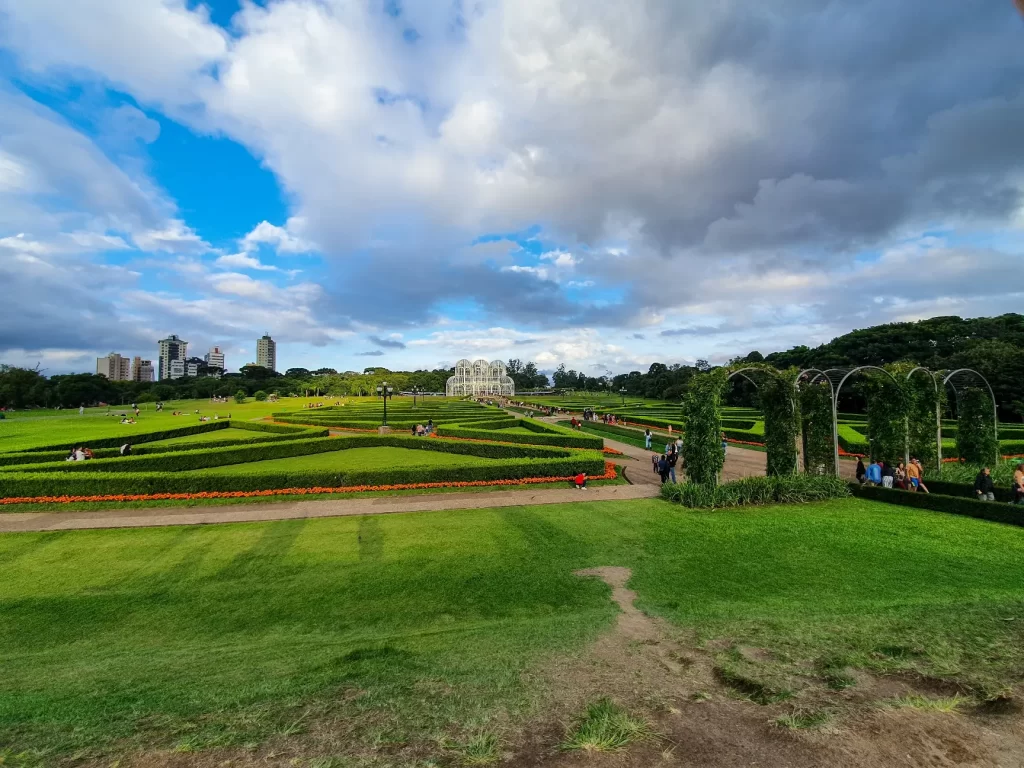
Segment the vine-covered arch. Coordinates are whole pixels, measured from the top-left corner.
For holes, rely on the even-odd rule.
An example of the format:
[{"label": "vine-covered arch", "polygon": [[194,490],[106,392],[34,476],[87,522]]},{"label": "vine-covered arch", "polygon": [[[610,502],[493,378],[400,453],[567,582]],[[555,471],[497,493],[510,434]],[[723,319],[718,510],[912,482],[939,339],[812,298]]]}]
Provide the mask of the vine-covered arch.
[{"label": "vine-covered arch", "polygon": [[[942,382],[943,389],[948,386],[952,388],[956,397],[957,407],[957,447],[960,460],[970,463],[985,464],[991,459],[997,464],[1000,460],[997,403],[993,390],[985,377],[974,369],[960,368],[952,371],[945,375]],[[987,406],[984,402],[984,394],[986,390],[991,401],[992,427],[990,431],[987,426]]]},{"label": "vine-covered arch", "polygon": [[832,404],[834,393],[834,384],[822,369],[808,368],[798,371],[793,383],[794,397],[800,406],[800,443],[802,448],[804,471],[812,473],[838,473],[838,437],[832,417]]},{"label": "vine-covered arch", "polygon": [[766,457],[766,471],[768,475],[783,475],[796,473],[799,465],[799,454],[796,446],[799,433],[799,410],[789,379],[793,372],[782,371],[769,365],[757,366],[745,366],[728,372],[727,380],[740,376],[754,385],[757,391],[764,422]]}]

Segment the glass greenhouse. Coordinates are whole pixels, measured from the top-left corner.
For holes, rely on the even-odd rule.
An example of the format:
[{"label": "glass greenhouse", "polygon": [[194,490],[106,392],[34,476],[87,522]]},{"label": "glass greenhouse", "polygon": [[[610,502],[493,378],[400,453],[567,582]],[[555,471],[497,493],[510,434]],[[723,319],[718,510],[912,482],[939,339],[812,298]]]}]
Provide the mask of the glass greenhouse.
[{"label": "glass greenhouse", "polygon": [[455,374],[447,380],[446,391],[447,396],[462,396],[485,395],[510,396],[515,394],[514,383],[507,373],[505,365],[500,361],[477,360],[471,363],[468,359],[462,359],[456,365]]}]

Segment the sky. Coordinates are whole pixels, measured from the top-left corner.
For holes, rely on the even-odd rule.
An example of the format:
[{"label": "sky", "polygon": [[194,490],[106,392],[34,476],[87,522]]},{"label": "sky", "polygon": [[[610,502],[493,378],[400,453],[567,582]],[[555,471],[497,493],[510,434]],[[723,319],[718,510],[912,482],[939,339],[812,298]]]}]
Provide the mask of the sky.
[{"label": "sky", "polygon": [[95,370],[95,358],[113,351],[156,359],[157,340],[175,332],[200,356],[215,344],[226,350],[229,370],[255,360],[255,339],[268,332],[278,341],[278,367],[403,370],[451,366],[460,358],[532,360],[547,371],[560,364],[595,375],[646,369],[653,362],[726,361],[733,356],[822,343],[857,327],[940,315],[985,316],[1024,310],[1024,22],[1011,1],[839,0],[359,0],[0,0],[0,362],[60,373]]}]

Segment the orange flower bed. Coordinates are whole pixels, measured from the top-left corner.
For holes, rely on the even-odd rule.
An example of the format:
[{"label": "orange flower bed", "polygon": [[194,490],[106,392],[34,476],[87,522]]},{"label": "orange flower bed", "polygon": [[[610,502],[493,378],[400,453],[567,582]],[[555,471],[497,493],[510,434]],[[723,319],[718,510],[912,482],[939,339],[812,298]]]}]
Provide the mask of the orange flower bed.
[{"label": "orange flower bed", "polygon": [[[237,498],[370,492],[427,489],[530,485],[573,481],[574,477],[538,477],[520,479],[443,482],[379,485],[273,489],[253,491],[215,491],[191,493],[128,494],[110,495],[75,496],[15,497],[0,499],[0,505],[46,503],[109,502]],[[605,461],[605,473],[589,480],[611,480],[617,477],[615,463]]]}]

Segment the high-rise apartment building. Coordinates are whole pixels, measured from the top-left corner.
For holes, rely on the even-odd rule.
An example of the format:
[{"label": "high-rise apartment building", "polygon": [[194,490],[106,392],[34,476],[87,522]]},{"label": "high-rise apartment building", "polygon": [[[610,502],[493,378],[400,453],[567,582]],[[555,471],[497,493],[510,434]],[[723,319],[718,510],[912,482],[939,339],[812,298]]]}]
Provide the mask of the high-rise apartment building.
[{"label": "high-rise apartment building", "polygon": [[171,361],[180,360],[183,364],[187,357],[187,352],[188,342],[180,339],[177,335],[172,334],[167,338],[159,341],[159,378],[162,380],[175,377],[171,375]]},{"label": "high-rise apartment building", "polygon": [[208,368],[220,368],[222,371],[226,369],[225,358],[224,352],[218,347],[214,347],[206,354],[204,359]]},{"label": "high-rise apartment building", "polygon": [[139,356],[135,356],[132,362],[131,379],[138,382],[152,382],[154,379],[154,372],[151,360],[142,360]]},{"label": "high-rise apartment building", "polygon": [[256,364],[272,371],[276,371],[276,343],[269,335],[265,335],[257,340],[257,351]]},{"label": "high-rise apartment building", "polygon": [[107,357],[97,358],[96,369],[96,373],[104,376],[112,381],[122,381],[131,379],[131,359],[114,352],[110,352]]}]

